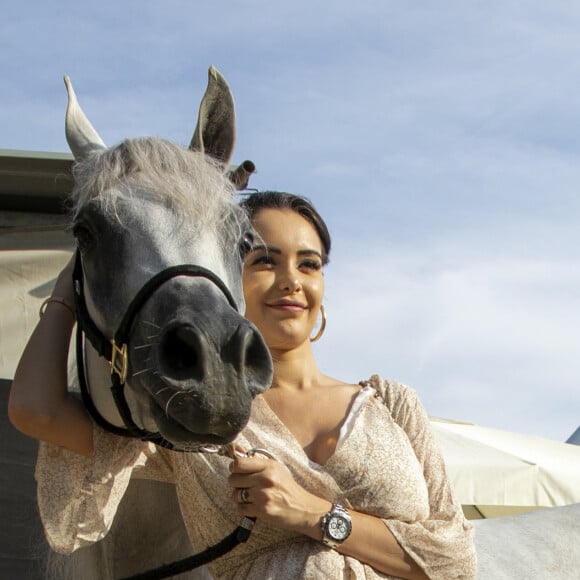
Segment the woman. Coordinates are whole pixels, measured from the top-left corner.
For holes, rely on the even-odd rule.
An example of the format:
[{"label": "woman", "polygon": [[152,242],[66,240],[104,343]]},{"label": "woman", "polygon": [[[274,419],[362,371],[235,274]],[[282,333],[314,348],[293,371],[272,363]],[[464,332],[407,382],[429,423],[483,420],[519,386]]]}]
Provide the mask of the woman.
[{"label": "woman", "polygon": [[[17,429],[61,447],[41,445],[38,470],[40,507],[49,539],[62,551],[69,551],[104,536],[131,475],[174,481],[188,532],[196,550],[217,542],[237,525],[240,514],[259,518],[248,542],[209,566],[217,578],[442,578],[475,578],[475,555],[471,529],[451,494],[442,459],[431,433],[427,417],[413,389],[375,377],[354,386],[319,372],[309,338],[323,309],[324,280],[322,270],[328,259],[331,243],[326,224],[307,200],[290,194],[266,192],[251,195],[244,203],[258,236],[245,261],[243,282],[247,316],[260,329],[275,361],[273,386],[255,400],[250,421],[236,441],[239,449],[266,448],[277,458],[237,456],[233,461],[223,457],[167,451],[142,442],[122,440],[97,428],[66,393],[66,349],[74,320],[66,304],[50,303],[26,349],[15,378],[9,412]],[[53,294],[70,299],[72,293],[68,275],[60,276]]]}]

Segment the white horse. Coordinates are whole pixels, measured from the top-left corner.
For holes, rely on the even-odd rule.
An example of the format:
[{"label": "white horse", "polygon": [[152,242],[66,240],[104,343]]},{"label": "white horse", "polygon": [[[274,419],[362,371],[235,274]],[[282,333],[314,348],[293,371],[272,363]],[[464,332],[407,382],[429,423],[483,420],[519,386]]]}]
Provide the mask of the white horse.
[{"label": "white horse", "polygon": [[[66,118],[66,137],[75,158],[72,204],[72,229],[78,248],[74,279],[78,322],[77,349],[78,377],[85,404],[97,422],[119,435],[137,437],[176,449],[192,451],[231,442],[247,422],[253,397],[271,385],[272,365],[268,349],[254,325],[242,316],[244,306],[241,279],[243,256],[252,246],[252,229],[247,218],[234,201],[235,187],[244,186],[254,166],[248,161],[228,175],[227,170],[235,142],[235,119],[232,95],[223,77],[211,66],[207,88],[201,103],[198,120],[189,150],[155,138],[128,139],[109,150],[80,108],[69,78],[65,78],[69,99]],[[55,578],[118,578],[165,562],[164,554],[183,556],[192,554],[172,485],[134,480],[129,488],[106,540],[67,557],[51,554],[50,567]]]},{"label": "white horse", "polygon": [[245,318],[241,278],[243,254],[252,247],[252,227],[233,199],[234,188],[219,169],[225,169],[233,151],[235,133],[233,99],[224,79],[212,66],[196,129],[189,150],[155,138],[129,139],[112,148],[107,148],[80,108],[69,79],[65,79],[69,96],[66,120],[66,137],[75,157],[72,230],[78,247],[74,278],[78,325],[78,360],[78,375],[86,404],[96,420],[110,430],[182,449],[201,444],[230,443],[247,423],[253,398],[271,385],[272,367],[268,350],[255,326]]},{"label": "white horse", "polygon": [[571,580],[580,578],[580,504],[574,504],[569,506],[548,508],[512,516],[474,521],[478,564],[478,580]]}]

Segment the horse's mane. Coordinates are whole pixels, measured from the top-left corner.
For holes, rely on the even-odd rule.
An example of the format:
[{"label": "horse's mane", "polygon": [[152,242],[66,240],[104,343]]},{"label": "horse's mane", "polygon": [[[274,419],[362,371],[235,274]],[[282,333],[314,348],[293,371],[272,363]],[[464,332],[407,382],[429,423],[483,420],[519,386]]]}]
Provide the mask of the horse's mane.
[{"label": "horse's mane", "polygon": [[217,163],[203,153],[187,150],[168,141],[150,137],[125,140],[115,147],[93,153],[73,167],[75,185],[71,199],[71,212],[73,220],[84,205],[92,199],[99,197],[102,211],[112,218],[119,218],[116,209],[118,199],[126,199],[138,192],[139,197],[147,196],[158,199],[171,207],[179,209],[184,223],[203,223],[218,226],[227,218],[231,218],[235,188],[222,173]]}]

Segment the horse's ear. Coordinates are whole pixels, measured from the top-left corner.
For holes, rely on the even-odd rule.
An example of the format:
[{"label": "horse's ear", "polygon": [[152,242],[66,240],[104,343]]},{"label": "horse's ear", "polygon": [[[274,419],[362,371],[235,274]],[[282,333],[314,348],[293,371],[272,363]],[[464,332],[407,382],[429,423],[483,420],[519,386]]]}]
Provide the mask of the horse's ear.
[{"label": "horse's ear", "polygon": [[69,77],[65,75],[64,80],[68,95],[68,104],[66,114],[65,128],[66,138],[70,148],[76,160],[79,161],[95,150],[105,150],[106,146],[81,109]]},{"label": "horse's ear", "polygon": [[212,65],[208,72],[208,84],[200,106],[198,119],[196,128],[189,147],[193,150],[203,152],[220,162],[225,170],[233,154],[235,143],[235,115],[233,98],[228,85],[223,77]]},{"label": "horse's ear", "polygon": [[256,168],[253,162],[248,159],[238,166],[229,169],[226,174],[230,181],[233,183],[237,190],[242,190],[247,188],[249,180],[252,174],[256,172]]}]

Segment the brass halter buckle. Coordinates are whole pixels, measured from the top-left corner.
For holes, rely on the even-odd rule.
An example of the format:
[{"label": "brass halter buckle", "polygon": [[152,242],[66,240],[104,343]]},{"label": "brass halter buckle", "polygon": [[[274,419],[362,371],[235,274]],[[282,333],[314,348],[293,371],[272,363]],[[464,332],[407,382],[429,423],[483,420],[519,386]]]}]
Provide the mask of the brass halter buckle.
[{"label": "brass halter buckle", "polygon": [[111,374],[117,374],[120,378],[121,384],[124,384],[127,376],[128,368],[127,345],[124,343],[119,349],[114,339],[111,339],[112,351],[110,364],[111,370]]}]

